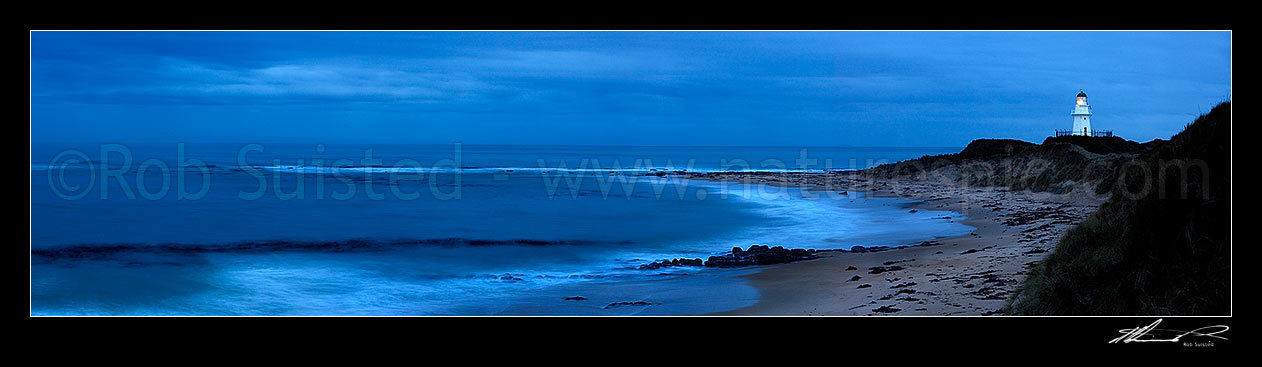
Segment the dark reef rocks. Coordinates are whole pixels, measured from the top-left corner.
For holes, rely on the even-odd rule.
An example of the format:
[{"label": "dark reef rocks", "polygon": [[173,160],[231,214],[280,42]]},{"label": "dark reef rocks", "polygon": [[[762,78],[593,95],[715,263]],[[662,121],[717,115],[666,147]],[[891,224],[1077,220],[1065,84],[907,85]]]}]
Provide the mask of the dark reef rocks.
[{"label": "dark reef rocks", "polygon": [[710,256],[706,261],[699,258],[677,258],[669,260],[660,260],[638,266],[638,270],[653,270],[670,267],[697,266],[726,268],[748,266],[778,264],[818,258],[815,249],[786,249],[780,246],[770,247],[763,245],[751,245],[747,250],[739,247],[734,247],[729,254]]},{"label": "dark reef rocks", "polygon": [[884,246],[868,247],[856,245],[851,248],[848,252],[858,253],[875,252],[881,251],[888,250],[888,247]]},{"label": "dark reef rocks", "polygon": [[[908,248],[913,246],[903,245],[894,247],[886,246],[872,246],[868,247],[856,245],[849,250],[841,250],[840,252],[860,253],[879,252],[891,250],[896,249],[903,249]],[[914,246],[920,246],[919,244]]]},{"label": "dark reef rocks", "polygon": [[647,264],[640,265],[637,269],[644,270],[653,270],[665,267],[694,266],[703,266],[704,264],[703,260],[699,258],[692,259],[682,258],[676,258],[671,260],[661,260]]},{"label": "dark reef rocks", "polygon": [[786,249],[780,246],[770,247],[763,245],[751,245],[748,250],[743,250],[739,247],[734,247],[731,253],[718,256],[711,256],[703,264],[707,267],[717,267],[721,268],[788,263],[796,261],[814,259],[818,257],[814,249]]}]

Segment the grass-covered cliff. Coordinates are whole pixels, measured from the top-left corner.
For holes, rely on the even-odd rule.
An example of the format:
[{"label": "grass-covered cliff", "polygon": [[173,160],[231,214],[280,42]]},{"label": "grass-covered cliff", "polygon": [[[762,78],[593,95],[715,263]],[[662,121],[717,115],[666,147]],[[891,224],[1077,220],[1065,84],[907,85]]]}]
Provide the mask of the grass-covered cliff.
[{"label": "grass-covered cliff", "polygon": [[1001,186],[1016,190],[1048,191],[1057,192],[1069,190],[1077,183],[1094,183],[1096,193],[1106,194],[1116,179],[1115,170],[1125,162],[1136,158],[1162,142],[1156,141],[1143,144],[1115,137],[1101,138],[1070,136],[1047,138],[1042,144],[1006,139],[981,139],[973,141],[960,153],[930,156],[880,166],[865,170],[864,174],[883,179],[939,180],[974,186]]},{"label": "grass-covered cliff", "polygon": [[1008,314],[1031,315],[1224,315],[1230,313],[1230,132],[1231,110],[1229,102],[1218,105],[1166,142],[1156,144],[1133,161],[1105,176],[1115,184],[1106,185],[1113,193],[1095,214],[1067,232],[1048,256],[1036,266],[1006,307]]}]

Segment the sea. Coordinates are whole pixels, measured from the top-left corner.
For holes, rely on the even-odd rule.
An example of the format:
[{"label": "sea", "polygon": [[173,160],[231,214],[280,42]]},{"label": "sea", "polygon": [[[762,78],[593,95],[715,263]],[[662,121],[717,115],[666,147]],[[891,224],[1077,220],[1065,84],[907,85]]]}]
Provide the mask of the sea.
[{"label": "sea", "polygon": [[790,248],[847,249],[856,246],[898,246],[970,232],[959,213],[925,210],[909,213],[907,199],[872,197],[860,192],[818,191],[764,185],[682,179],[678,172],[744,171],[844,173],[884,163],[959,151],[959,147],[705,147],[538,145],[213,143],[75,144],[32,143],[31,152],[30,227],[32,315],[684,315],[726,311],[757,303],[759,293],[741,276],[758,270],[676,267],[642,270],[639,265],[676,258],[704,258],[757,244]]}]

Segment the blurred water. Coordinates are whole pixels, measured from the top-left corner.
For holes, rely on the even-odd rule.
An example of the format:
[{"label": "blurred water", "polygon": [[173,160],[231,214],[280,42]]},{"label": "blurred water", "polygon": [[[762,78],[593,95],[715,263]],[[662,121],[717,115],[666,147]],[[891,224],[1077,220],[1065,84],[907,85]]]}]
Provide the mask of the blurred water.
[{"label": "blurred water", "polygon": [[[39,314],[355,314],[483,314],[496,312],[495,306],[543,290],[587,282],[639,284],[660,274],[635,269],[639,264],[672,257],[704,257],[738,246],[756,243],[820,249],[915,243],[929,238],[967,233],[970,228],[940,217],[957,214],[929,211],[908,213],[900,199],[861,198],[854,194],[807,201],[799,190],[643,176],[656,170],[827,170],[864,168],[870,164],[951,152],[955,149],[805,148],[811,166],[799,167],[803,148],[753,147],[690,148],[652,147],[369,145],[260,145],[239,159],[244,144],[188,144],[180,157],[176,145],[130,145],[109,147],[103,158],[101,146],[33,146],[31,168],[32,313]],[[197,193],[206,179],[210,190],[194,198],[179,198],[178,174],[183,170],[185,192]],[[207,168],[179,168],[181,160],[197,159]],[[58,154],[71,150],[82,152],[79,163],[64,160],[77,154]],[[123,172],[117,178],[104,176],[102,168]],[[136,176],[141,164],[151,159],[143,176]],[[703,271],[691,268],[669,270],[678,273]]]}]

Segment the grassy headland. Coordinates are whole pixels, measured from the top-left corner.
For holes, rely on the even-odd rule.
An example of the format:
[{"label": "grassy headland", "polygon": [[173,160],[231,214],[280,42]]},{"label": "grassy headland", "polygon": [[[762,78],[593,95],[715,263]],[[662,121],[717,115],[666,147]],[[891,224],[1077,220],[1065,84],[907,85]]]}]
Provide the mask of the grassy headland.
[{"label": "grassy headland", "polygon": [[1134,161],[1117,169],[1110,175],[1112,196],[1095,214],[1067,232],[1054,249],[1032,272],[1009,303],[1007,313],[1031,315],[1230,315],[1230,105],[1227,101],[1200,117],[1169,141],[1160,144]]},{"label": "grassy headland", "polygon": [[[1039,144],[1015,140],[985,139],[974,141],[959,153],[929,156],[853,172],[812,173],[720,172],[686,174],[686,178],[798,187],[904,197],[919,201],[913,209],[954,211],[964,214],[964,223],[978,229],[969,235],[938,239],[892,252],[825,252],[820,259],[767,269],[750,277],[765,296],[759,304],[731,314],[802,314],[855,315],[888,313],[944,315],[966,314],[1051,315],[1217,315],[1230,314],[1230,103],[1224,103],[1200,117],[1168,141],[1134,142],[1115,137],[1052,137]],[[873,280],[861,270],[894,263],[903,268]]]},{"label": "grassy headland", "polygon": [[1062,192],[1078,183],[1093,183],[1096,194],[1107,194],[1109,198],[1096,213],[1064,234],[1052,252],[1034,268],[1007,305],[1006,313],[1030,315],[1221,315],[1230,313],[1230,102],[1224,102],[1193,122],[1168,141],[1134,142],[1115,137],[1101,138],[1075,136],[1047,138],[1041,145],[1017,140],[982,139],[971,142],[961,153],[925,157],[872,168],[864,173],[879,179],[933,179],[975,186],[1000,186],[1015,190]]}]

